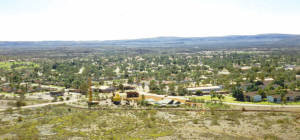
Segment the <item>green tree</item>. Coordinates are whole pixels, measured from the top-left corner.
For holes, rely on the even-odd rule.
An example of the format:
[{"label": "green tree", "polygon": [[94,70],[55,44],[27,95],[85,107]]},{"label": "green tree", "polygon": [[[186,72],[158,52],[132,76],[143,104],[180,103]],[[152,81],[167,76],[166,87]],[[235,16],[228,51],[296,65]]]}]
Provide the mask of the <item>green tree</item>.
[{"label": "green tree", "polygon": [[211,103],[213,100],[213,98],[217,97],[217,93],[213,90],[211,90],[210,93]]},{"label": "green tree", "polygon": [[218,95],[217,93],[217,97],[219,100],[221,104],[223,102],[221,101],[225,98],[224,95],[219,93]]},{"label": "green tree", "polygon": [[196,95],[200,96],[204,93],[200,90],[197,90],[196,93]]},{"label": "green tree", "polygon": [[232,89],[232,94],[235,99],[236,97],[236,100],[240,101],[244,101],[244,97],[242,89],[239,87],[237,86]]},{"label": "green tree", "polygon": [[119,91],[120,89],[122,93],[124,92],[124,88],[123,84],[120,83],[118,87]]},{"label": "green tree", "polygon": [[169,83],[171,84],[168,84],[169,90],[167,91],[171,94],[175,94],[175,84],[173,83]]}]

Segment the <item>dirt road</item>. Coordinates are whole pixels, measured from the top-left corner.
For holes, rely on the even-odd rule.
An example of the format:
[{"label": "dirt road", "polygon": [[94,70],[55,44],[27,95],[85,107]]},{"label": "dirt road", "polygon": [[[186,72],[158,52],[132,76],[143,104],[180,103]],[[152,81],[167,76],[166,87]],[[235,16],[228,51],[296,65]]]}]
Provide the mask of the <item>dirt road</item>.
[{"label": "dirt road", "polygon": [[[49,105],[55,105],[67,103],[75,102],[78,100],[68,100],[70,101],[55,102],[46,103],[40,104],[31,105],[20,107],[23,109],[35,108],[42,107]],[[18,109],[18,107],[14,107],[12,108],[13,110]],[[0,109],[0,112],[3,111],[7,110],[5,109]]]}]

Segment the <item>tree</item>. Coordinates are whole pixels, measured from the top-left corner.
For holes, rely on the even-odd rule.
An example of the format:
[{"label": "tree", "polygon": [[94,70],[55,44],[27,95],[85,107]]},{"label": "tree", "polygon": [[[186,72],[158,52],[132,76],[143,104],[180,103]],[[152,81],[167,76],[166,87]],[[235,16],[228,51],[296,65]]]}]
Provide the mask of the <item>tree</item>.
[{"label": "tree", "polygon": [[218,95],[217,93],[217,97],[222,104],[222,100],[225,98],[224,95],[219,93]]},{"label": "tree", "polygon": [[296,72],[296,75],[300,75],[300,70],[299,68]]},{"label": "tree", "polygon": [[213,98],[217,97],[217,93],[213,90],[211,90],[210,93],[211,103],[213,99]]},{"label": "tree", "polygon": [[128,79],[128,83],[131,84],[135,83],[134,82],[134,81],[133,77],[129,77]]},{"label": "tree", "polygon": [[150,91],[155,91],[159,90],[157,83],[155,80],[151,80],[149,86]]},{"label": "tree", "polygon": [[197,90],[196,93],[196,95],[200,96],[204,93],[200,90]]},{"label": "tree", "polygon": [[166,85],[165,84],[160,82],[159,85],[159,87],[161,91],[162,93],[166,87]]},{"label": "tree", "polygon": [[16,103],[16,105],[19,109],[21,106],[26,106],[26,104],[24,100],[25,100],[25,93],[23,89],[19,91],[22,91],[18,93],[20,97],[19,98]]},{"label": "tree", "polygon": [[169,89],[170,90],[168,90],[170,94],[175,94],[175,84],[173,83],[171,83],[168,85]]},{"label": "tree", "polygon": [[258,94],[262,96],[262,98],[266,98],[266,93],[263,89],[259,89],[258,92]]},{"label": "tree", "polygon": [[143,91],[145,87],[145,83],[143,81],[142,85]]},{"label": "tree", "polygon": [[285,102],[286,104],[286,98],[285,97],[287,93],[287,90],[279,86],[279,88],[278,86],[275,90],[275,93],[280,95],[280,97],[284,104]]},{"label": "tree", "polygon": [[236,97],[236,100],[240,101],[244,101],[244,97],[242,89],[239,87],[234,87],[232,91],[233,94],[232,94],[235,99]]},{"label": "tree", "polygon": [[123,84],[119,84],[118,89],[119,87],[119,91],[120,89],[122,93],[124,92],[124,88]]},{"label": "tree", "polygon": [[180,96],[183,96],[187,94],[188,92],[186,88],[185,88],[181,85],[179,86],[178,87],[177,91]]}]

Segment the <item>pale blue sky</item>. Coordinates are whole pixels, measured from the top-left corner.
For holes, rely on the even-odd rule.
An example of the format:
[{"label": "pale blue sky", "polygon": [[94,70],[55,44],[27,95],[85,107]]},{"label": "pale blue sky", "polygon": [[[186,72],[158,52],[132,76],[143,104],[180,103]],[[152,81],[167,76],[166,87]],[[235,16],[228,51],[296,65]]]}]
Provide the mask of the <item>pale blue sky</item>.
[{"label": "pale blue sky", "polygon": [[183,36],[187,37],[194,36],[216,36],[246,34],[281,33],[300,34],[300,0],[0,0],[0,40],[91,40],[124,39],[163,36]]}]

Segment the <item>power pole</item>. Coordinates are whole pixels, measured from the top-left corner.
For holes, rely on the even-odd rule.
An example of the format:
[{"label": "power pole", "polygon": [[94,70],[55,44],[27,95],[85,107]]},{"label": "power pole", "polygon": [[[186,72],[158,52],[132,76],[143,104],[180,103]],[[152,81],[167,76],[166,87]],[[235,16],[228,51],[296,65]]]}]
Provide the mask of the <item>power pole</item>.
[{"label": "power pole", "polygon": [[89,90],[88,88],[89,97],[88,106],[90,108],[92,104],[92,90],[91,86],[92,86],[91,78],[89,76],[88,81]]},{"label": "power pole", "polygon": [[88,79],[89,93],[89,102],[92,102],[92,90],[91,85],[92,87],[91,78]]}]

